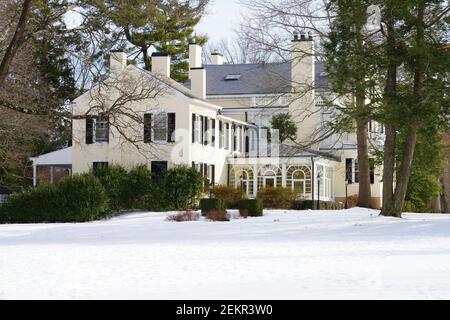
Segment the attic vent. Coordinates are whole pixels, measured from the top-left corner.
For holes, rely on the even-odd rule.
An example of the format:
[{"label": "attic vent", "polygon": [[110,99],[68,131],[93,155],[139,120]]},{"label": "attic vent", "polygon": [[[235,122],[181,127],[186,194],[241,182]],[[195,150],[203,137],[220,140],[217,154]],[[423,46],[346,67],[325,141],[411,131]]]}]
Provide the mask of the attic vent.
[{"label": "attic vent", "polygon": [[240,79],[241,77],[241,75],[239,74],[230,74],[226,76],[224,80],[227,81],[235,81]]}]

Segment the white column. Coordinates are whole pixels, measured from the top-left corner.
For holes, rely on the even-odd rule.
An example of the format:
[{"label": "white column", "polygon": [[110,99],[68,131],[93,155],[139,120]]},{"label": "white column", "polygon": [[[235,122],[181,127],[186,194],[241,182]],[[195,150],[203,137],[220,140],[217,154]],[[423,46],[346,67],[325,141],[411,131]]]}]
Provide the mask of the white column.
[{"label": "white column", "polygon": [[253,171],[254,189],[254,197],[258,196],[257,195],[258,185],[258,166],[259,165],[255,164],[253,166]]},{"label": "white column", "polygon": [[37,167],[34,163],[33,165],[33,187],[36,187],[37,185]]},{"label": "white column", "polygon": [[285,188],[286,188],[287,184],[287,167],[285,163],[283,163],[282,166],[282,187]]}]

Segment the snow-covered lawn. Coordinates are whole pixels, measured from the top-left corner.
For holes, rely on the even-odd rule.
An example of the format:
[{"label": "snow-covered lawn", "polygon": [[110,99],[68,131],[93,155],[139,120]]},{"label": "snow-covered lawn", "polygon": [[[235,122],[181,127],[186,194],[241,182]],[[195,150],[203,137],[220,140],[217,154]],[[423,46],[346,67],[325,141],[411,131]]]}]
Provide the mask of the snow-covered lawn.
[{"label": "snow-covered lawn", "polygon": [[205,221],[182,223],[164,221],[168,214],[150,213],[135,213],[106,221],[84,224],[28,225],[0,225],[0,299],[237,299],[396,299],[401,298],[450,299],[450,215],[406,214],[403,220],[379,217],[376,211],[353,209],[348,211],[324,212],[267,211],[263,218],[235,219],[228,223],[217,223]]}]

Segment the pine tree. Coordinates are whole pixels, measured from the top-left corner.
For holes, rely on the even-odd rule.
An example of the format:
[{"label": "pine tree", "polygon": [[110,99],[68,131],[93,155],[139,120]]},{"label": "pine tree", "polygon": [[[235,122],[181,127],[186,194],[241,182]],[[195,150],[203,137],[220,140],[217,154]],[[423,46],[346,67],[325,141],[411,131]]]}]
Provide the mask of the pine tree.
[{"label": "pine tree", "polygon": [[[397,61],[396,70],[401,76],[387,76],[395,85],[387,86],[389,106],[386,113],[386,122],[393,130],[387,133],[386,139],[389,149],[385,156],[385,167],[392,177],[384,182],[386,196],[383,203],[382,215],[400,217],[402,211],[410,180],[418,137],[421,130],[441,124],[448,127],[448,95],[449,89],[448,85],[449,55],[447,50],[441,50],[445,42],[448,28],[442,19],[449,10],[441,1],[433,0],[414,0],[412,1],[393,1],[388,3],[391,9],[384,12],[396,12],[391,22],[391,35],[397,31],[401,36],[404,46],[403,50],[386,50],[388,61]],[[393,187],[392,164],[397,158],[395,191]],[[402,137],[401,143],[396,140],[398,136]]]},{"label": "pine tree", "polygon": [[[182,1],[178,0],[137,0],[132,2],[128,1],[109,0],[105,1],[93,0],[79,0],[79,4],[87,10],[91,19],[99,21],[107,19],[110,23],[108,32],[119,32],[131,46],[132,55],[142,57],[142,62],[146,70],[151,70],[150,49],[168,53],[172,56],[172,78],[182,82],[187,79],[188,71],[188,46],[191,41],[200,44],[207,42],[204,37],[194,37],[194,28],[199,22],[204,13],[209,0]],[[108,24],[97,22],[100,27],[108,26]]]},{"label": "pine tree", "polygon": [[330,2],[329,9],[335,17],[332,23],[328,41],[325,44],[325,58],[327,66],[327,70],[332,86],[332,91],[342,97],[343,105],[340,109],[354,120],[357,134],[357,140],[359,175],[359,188],[358,205],[362,207],[371,207],[370,166],[368,132],[368,125],[372,112],[372,105],[368,101],[373,100],[373,94],[376,83],[374,79],[377,73],[374,61],[376,54],[376,43],[364,29],[367,22],[367,11],[370,1],[364,0],[337,0]]}]

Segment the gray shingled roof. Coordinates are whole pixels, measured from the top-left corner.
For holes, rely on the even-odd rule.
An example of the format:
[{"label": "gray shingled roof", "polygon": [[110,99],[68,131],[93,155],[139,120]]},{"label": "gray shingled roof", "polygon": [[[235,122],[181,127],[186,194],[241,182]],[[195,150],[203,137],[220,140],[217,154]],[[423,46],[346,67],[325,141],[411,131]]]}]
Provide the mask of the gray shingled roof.
[{"label": "gray shingled roof", "polygon": [[[206,85],[207,95],[236,95],[259,94],[263,94],[286,93],[291,92],[291,62],[285,62],[282,63],[245,64],[205,65],[206,73]],[[322,62],[316,62],[316,86],[321,87],[327,84],[327,77],[323,76],[324,66]],[[240,74],[240,80],[228,81],[224,80],[227,75],[233,75]],[[190,89],[190,83],[188,80],[184,85]]]}]

